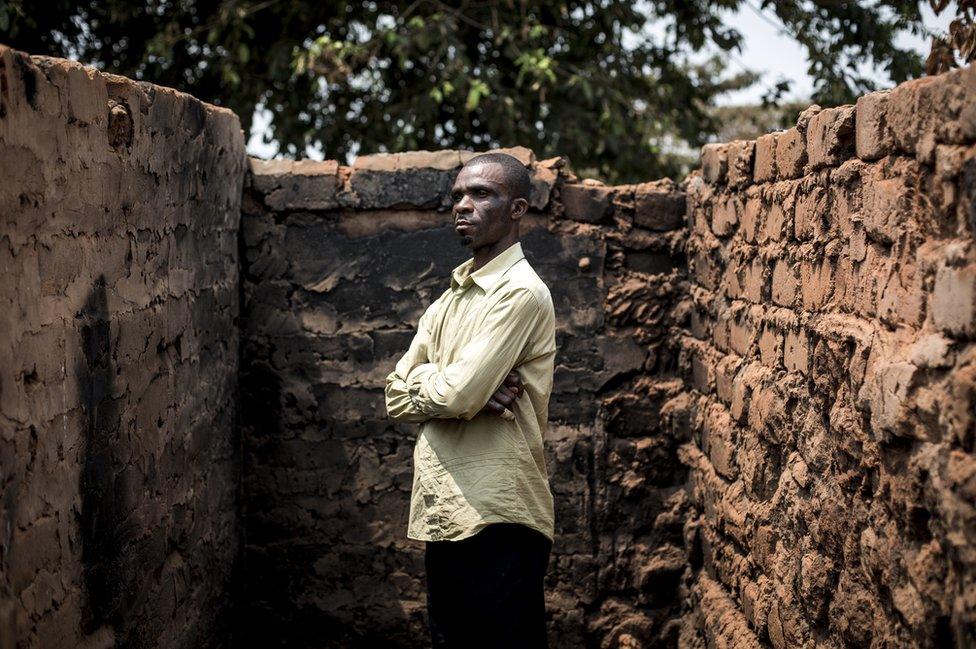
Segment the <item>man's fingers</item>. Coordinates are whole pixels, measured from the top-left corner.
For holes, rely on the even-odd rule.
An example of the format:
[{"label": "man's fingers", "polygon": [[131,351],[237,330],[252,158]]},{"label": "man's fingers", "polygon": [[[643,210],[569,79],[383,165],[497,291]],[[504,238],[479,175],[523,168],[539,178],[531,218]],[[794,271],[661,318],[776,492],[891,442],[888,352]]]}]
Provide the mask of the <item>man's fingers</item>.
[{"label": "man's fingers", "polygon": [[507,408],[512,406],[511,405],[514,401],[514,399],[504,394],[497,393],[493,396],[493,400],[498,403]]},{"label": "man's fingers", "polygon": [[485,407],[491,411],[497,414],[501,413],[505,410],[505,406],[501,404],[493,397],[487,402]]},{"label": "man's fingers", "polygon": [[503,386],[506,386],[512,389],[513,394],[516,398],[524,392],[524,385],[518,372],[512,370],[506,377]]},{"label": "man's fingers", "polygon": [[506,376],[502,386],[499,387],[484,408],[499,414],[512,410],[512,405],[517,398],[524,392],[524,386],[521,381],[521,377],[517,372],[513,370]]}]

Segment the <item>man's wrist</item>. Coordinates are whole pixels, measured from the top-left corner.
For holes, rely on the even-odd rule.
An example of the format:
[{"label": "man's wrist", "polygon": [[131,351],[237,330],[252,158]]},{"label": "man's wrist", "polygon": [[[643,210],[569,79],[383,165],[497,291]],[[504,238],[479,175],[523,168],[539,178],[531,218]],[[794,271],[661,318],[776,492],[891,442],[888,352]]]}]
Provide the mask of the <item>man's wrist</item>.
[{"label": "man's wrist", "polygon": [[407,374],[404,380],[406,386],[408,397],[417,409],[427,414],[431,414],[428,408],[424,407],[423,400],[420,396],[422,386],[425,378],[439,369],[435,363],[422,363],[413,367]]}]

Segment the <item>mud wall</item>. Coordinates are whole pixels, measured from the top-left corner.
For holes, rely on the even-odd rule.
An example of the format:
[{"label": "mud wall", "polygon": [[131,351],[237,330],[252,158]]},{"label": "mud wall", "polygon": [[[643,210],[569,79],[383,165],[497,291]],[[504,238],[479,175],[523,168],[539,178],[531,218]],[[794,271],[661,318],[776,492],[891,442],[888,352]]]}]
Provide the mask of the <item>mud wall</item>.
[{"label": "mud wall", "polygon": [[177,92],[98,72],[69,61],[24,55],[0,46],[0,320],[0,647],[221,647],[230,595],[229,586],[238,544],[236,496],[240,464],[235,428],[237,358],[238,270],[237,238],[245,157],[238,117]]},{"label": "mud wall", "polygon": [[[427,647],[422,544],[405,537],[416,425],[394,423],[385,415],[384,379],[409,344],[422,311],[448,286],[451,269],[471,255],[457,240],[449,210],[449,188],[467,153],[444,151],[361,157],[351,169],[329,162],[254,161],[244,202],[242,418],[245,453],[245,636],[254,646]],[[619,641],[636,647],[673,643],[677,635],[678,587],[685,560],[681,539],[685,473],[675,457],[679,441],[659,427],[658,407],[681,389],[667,335],[682,278],[685,196],[671,181],[613,188],[578,182],[560,159],[536,162],[527,149],[511,150],[534,171],[532,210],[522,224],[521,241],[527,258],[550,288],[556,305],[558,347],[546,453],[556,504],[556,535],[548,586],[552,646],[583,647]]]},{"label": "mud wall", "polygon": [[[446,287],[451,269],[467,257],[450,227],[447,192],[466,154],[448,151],[362,157],[351,169],[327,162],[246,162],[237,116],[171,90],[0,47],[0,367],[0,647],[426,646],[421,544],[404,538],[415,427],[386,419],[382,380],[408,344],[423,308]],[[534,172],[534,196],[521,236],[526,256],[550,287],[557,310],[557,364],[546,451],[557,508],[557,536],[547,585],[552,646],[965,646],[976,633],[976,243],[976,70],[970,68],[863,97],[853,106],[803,112],[796,128],[757,139],[705,147],[701,169],[678,188],[671,180],[612,188],[576,179],[563,160],[535,161],[526,149],[513,150]]]},{"label": "mud wall", "polygon": [[688,331],[680,337],[682,367],[691,392],[668,407],[690,424],[692,442],[681,449],[696,513],[685,529],[696,572],[689,585],[683,644],[712,647],[969,646],[976,634],[976,461],[973,456],[976,396],[976,67],[864,96],[853,106],[803,112],[796,128],[750,141],[708,146],[703,151],[701,172],[689,181],[689,259],[693,312]]}]

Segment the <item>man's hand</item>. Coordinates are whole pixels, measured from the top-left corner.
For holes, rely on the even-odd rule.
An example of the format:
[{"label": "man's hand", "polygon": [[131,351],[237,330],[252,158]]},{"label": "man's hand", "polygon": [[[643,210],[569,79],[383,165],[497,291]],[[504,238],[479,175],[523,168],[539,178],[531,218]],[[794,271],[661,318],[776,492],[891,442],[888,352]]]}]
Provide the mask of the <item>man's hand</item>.
[{"label": "man's hand", "polygon": [[513,369],[505,378],[502,385],[495,392],[483,408],[481,412],[485,412],[502,415],[508,410],[513,412],[512,405],[516,399],[524,393],[524,387],[520,375]]}]

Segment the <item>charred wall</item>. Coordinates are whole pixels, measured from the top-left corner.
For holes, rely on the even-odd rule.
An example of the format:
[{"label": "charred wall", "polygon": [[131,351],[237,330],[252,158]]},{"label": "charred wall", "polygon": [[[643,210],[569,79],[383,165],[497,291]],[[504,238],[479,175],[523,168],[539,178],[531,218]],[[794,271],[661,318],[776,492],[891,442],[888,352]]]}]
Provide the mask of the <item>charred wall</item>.
[{"label": "charred wall", "polygon": [[[0,47],[0,482],[0,647],[425,646],[422,545],[404,538],[416,427],[386,419],[382,381],[410,342],[420,313],[447,285],[450,270],[468,256],[451,229],[447,192],[467,153],[447,151],[361,157],[353,167],[307,161],[246,161],[238,117],[179,92]],[[557,360],[546,453],[557,510],[557,534],[547,587],[552,646],[631,647],[967,646],[976,631],[976,344],[976,71],[973,67],[863,97],[854,106],[804,111],[796,127],[751,141],[709,145],[690,179],[614,187],[577,179],[561,159],[536,161],[526,149],[511,150],[533,171],[534,195],[520,238],[527,257],[551,289],[557,311]]]},{"label": "charred wall", "polygon": [[796,128],[757,139],[705,147],[701,172],[688,182],[691,327],[681,334],[682,366],[690,391],[680,405],[693,439],[680,453],[690,469],[689,490],[698,516],[687,521],[688,539],[700,549],[700,569],[690,585],[684,644],[688,646],[784,647],[969,646],[976,635],[976,461],[973,456],[976,389],[976,70],[972,67],[862,97],[855,105],[802,112]]},{"label": "charred wall", "polygon": [[99,72],[70,61],[28,56],[0,46],[0,313],[0,647],[219,647],[225,635],[232,569],[238,546],[236,500],[240,464],[235,425],[237,361],[238,267],[237,237],[245,156],[238,117],[178,92]]},{"label": "charred wall", "polygon": [[[405,537],[416,425],[395,424],[385,416],[384,379],[409,344],[421,312],[448,286],[451,269],[471,255],[457,240],[449,210],[449,188],[467,153],[443,151],[360,157],[351,169],[330,162],[253,161],[244,207],[242,417],[245,452],[247,636],[256,646],[421,647],[429,644],[424,618],[423,545]],[[685,564],[681,538],[685,473],[675,458],[679,440],[659,424],[659,407],[682,387],[667,336],[683,275],[684,193],[670,181],[623,187],[578,183],[560,159],[536,162],[528,150],[512,149],[534,175],[532,210],[522,225],[521,240],[526,256],[552,291],[557,317],[557,354],[546,456],[556,503],[557,529],[548,586],[551,639],[555,646],[597,646],[604,642],[671,643],[677,637],[678,584]]]}]

